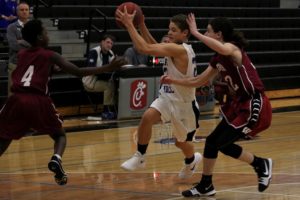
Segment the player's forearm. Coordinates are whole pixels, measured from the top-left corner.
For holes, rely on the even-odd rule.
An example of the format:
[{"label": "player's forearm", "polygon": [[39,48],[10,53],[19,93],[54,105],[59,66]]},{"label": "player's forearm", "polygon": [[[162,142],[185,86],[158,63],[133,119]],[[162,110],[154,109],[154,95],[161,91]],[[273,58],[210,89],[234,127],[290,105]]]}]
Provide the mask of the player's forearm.
[{"label": "player's forearm", "polygon": [[209,81],[216,75],[217,71],[212,69],[210,66],[209,68],[200,74],[195,77],[186,78],[182,79],[171,79],[171,83],[183,86],[192,87],[200,87],[204,85]]},{"label": "player's forearm", "polygon": [[148,54],[145,51],[146,48],[148,44],[147,43],[137,31],[132,23],[131,25],[130,23],[129,27],[127,27],[128,32],[135,47],[138,51],[138,52],[144,54]]},{"label": "player's forearm", "polygon": [[207,46],[216,52],[222,55],[227,55],[227,49],[224,45],[224,44],[217,40],[204,35],[202,33],[198,32],[197,32],[193,34],[195,37],[201,41]]},{"label": "player's forearm", "polygon": [[65,71],[76,76],[80,77],[92,75],[96,74],[100,74],[106,72],[108,72],[109,71],[107,67],[83,67],[85,68],[71,67],[73,68],[69,68],[65,69]]},{"label": "player's forearm", "polygon": [[145,40],[147,42],[151,44],[154,44],[158,42],[153,38],[153,37],[149,31],[145,24],[142,24],[139,28],[140,32],[142,36]]},{"label": "player's forearm", "polygon": [[191,77],[193,78],[177,79],[171,79],[171,83],[177,85],[179,85],[189,87],[198,87],[202,85],[201,81],[200,83],[199,80],[196,78],[198,77]]}]

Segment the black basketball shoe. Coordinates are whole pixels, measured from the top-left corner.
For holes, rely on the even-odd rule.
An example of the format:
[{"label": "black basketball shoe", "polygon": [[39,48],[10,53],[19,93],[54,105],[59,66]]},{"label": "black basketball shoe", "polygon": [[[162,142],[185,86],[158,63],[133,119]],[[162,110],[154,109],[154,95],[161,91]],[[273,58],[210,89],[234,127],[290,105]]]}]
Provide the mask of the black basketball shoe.
[{"label": "black basketball shoe", "polygon": [[188,190],[182,192],[182,195],[185,197],[195,197],[208,196],[212,196],[216,194],[216,192],[212,183],[208,184],[210,185],[205,185],[200,182],[194,187]]},{"label": "black basketball shoe", "polygon": [[269,159],[262,159],[259,165],[260,166],[254,167],[254,168],[257,174],[258,180],[258,188],[259,192],[262,192],[267,189],[271,181],[272,177],[272,169],[273,163],[272,159],[268,158]]},{"label": "black basketball shoe", "polygon": [[58,185],[65,185],[67,182],[67,174],[65,173],[61,164],[61,160],[57,157],[56,156],[52,156],[52,157],[49,163],[48,162],[48,167],[50,171],[51,171],[55,174],[54,176],[55,180]]}]

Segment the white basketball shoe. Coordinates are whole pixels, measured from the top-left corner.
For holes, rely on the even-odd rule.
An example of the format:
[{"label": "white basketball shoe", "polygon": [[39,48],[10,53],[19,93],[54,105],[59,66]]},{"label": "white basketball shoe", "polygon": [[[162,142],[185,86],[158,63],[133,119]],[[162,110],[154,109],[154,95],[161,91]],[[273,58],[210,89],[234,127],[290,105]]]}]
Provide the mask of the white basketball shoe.
[{"label": "white basketball shoe", "polygon": [[123,170],[133,171],[138,169],[145,168],[145,160],[144,155],[142,155],[138,150],[131,158],[122,163],[121,168],[125,169]]},{"label": "white basketball shoe", "polygon": [[194,154],[194,161],[192,163],[188,164],[184,164],[184,167],[180,170],[179,175],[178,173],[179,178],[184,179],[189,178],[193,175],[202,159],[202,155],[200,153],[196,152]]}]

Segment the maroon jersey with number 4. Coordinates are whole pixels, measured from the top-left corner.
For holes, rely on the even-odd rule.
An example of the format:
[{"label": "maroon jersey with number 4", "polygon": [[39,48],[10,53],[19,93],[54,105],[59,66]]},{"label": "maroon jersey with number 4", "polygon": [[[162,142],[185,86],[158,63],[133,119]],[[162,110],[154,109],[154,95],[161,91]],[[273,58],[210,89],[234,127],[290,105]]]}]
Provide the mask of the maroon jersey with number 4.
[{"label": "maroon jersey with number 4", "polygon": [[51,75],[51,70],[53,65],[54,64],[50,62],[49,58],[53,55],[53,51],[48,50],[41,48],[33,48],[35,49],[21,50],[18,55],[18,64],[17,69],[13,72],[12,77],[13,82],[12,89],[12,93],[31,93],[44,95],[48,95],[48,82]]},{"label": "maroon jersey with number 4", "polygon": [[[212,67],[218,69],[218,70],[222,77],[222,80],[226,81],[235,91],[236,95],[230,98],[230,100],[224,103],[220,108],[223,115],[228,124],[232,126],[237,129],[241,129],[246,134],[254,135],[263,130],[269,127],[271,122],[272,111],[270,103],[268,99],[264,94],[264,87],[262,82],[257,72],[255,67],[252,63],[247,54],[241,49],[242,57],[242,66],[237,66],[230,57],[222,55],[216,54],[211,58],[210,64]],[[253,120],[255,123],[248,127],[250,120],[253,119],[253,114],[258,115],[257,121]]]},{"label": "maroon jersey with number 4", "polygon": [[13,84],[11,90],[12,88],[13,95],[9,97],[5,104],[0,111],[0,138],[11,139],[18,139],[22,137],[31,130],[34,130],[40,133],[47,134],[56,134],[62,129],[62,119],[57,112],[53,103],[48,94],[48,83],[51,73],[53,64],[49,59],[53,55],[53,51],[48,50],[41,48],[31,48],[29,49],[21,50],[18,54],[18,63],[16,68],[12,75]]}]

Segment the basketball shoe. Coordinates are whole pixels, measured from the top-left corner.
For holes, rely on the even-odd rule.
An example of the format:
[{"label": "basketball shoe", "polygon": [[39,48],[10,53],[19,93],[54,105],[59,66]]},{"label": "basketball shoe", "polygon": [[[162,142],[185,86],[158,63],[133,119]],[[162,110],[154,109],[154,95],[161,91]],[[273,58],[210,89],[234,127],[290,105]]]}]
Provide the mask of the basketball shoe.
[{"label": "basketball shoe", "polygon": [[56,156],[54,154],[51,159],[49,163],[48,162],[48,167],[50,171],[51,171],[55,174],[54,176],[55,180],[58,185],[65,185],[67,182],[67,176],[63,169],[62,165],[61,164],[62,161]]},{"label": "basketball shoe", "polygon": [[107,111],[108,112],[103,112],[101,115],[102,119],[105,120],[112,120],[117,118],[117,114],[115,112]]},{"label": "basketball shoe", "polygon": [[184,179],[189,178],[193,175],[202,159],[202,155],[200,153],[196,152],[194,154],[194,161],[192,163],[188,164],[184,164],[184,167],[180,170],[179,175],[178,173],[179,178]]},{"label": "basketball shoe", "polygon": [[144,155],[142,155],[138,150],[131,158],[126,161],[122,163],[121,168],[125,169],[123,170],[133,171],[138,169],[146,167],[145,166],[145,160]]},{"label": "basketball shoe", "polygon": [[188,190],[182,192],[182,195],[185,197],[199,197],[212,196],[216,194],[216,192],[212,183],[208,184],[203,184],[205,183],[201,182],[194,187]]},{"label": "basketball shoe", "polygon": [[266,159],[262,158],[264,159],[261,159],[261,163],[256,167],[254,167],[255,172],[256,171],[258,179],[258,188],[259,192],[262,192],[267,189],[271,181],[272,177],[272,168],[273,162],[271,158]]}]

